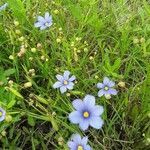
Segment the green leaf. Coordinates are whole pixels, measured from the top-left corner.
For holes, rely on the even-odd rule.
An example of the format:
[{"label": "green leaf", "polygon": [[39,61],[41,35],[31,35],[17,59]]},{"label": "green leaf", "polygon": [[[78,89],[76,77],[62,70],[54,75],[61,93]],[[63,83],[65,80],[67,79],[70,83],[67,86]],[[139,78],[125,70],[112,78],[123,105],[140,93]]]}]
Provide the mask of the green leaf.
[{"label": "green leaf", "polygon": [[22,99],[23,99],[23,97],[19,92],[12,88],[8,87],[7,88],[8,90],[18,97]]},{"label": "green leaf", "polygon": [[7,69],[9,70],[5,70],[4,75],[6,76],[10,76],[10,75],[15,73],[15,69]]},{"label": "green leaf", "polygon": [[70,8],[72,14],[76,19],[81,20],[83,19],[83,14],[81,6],[78,4],[74,5],[71,5]]},{"label": "green leaf", "polygon": [[116,71],[120,68],[121,64],[121,59],[119,58],[117,59],[116,59],[113,66],[112,65],[112,70],[115,71]]},{"label": "green leaf", "polygon": [[15,105],[16,101],[15,99],[14,99],[10,101],[7,106],[8,109],[13,107]]},{"label": "green leaf", "polygon": [[26,12],[23,4],[21,0],[7,0],[8,3],[10,8],[12,9],[14,17],[17,18],[20,23],[24,23],[26,19]]},{"label": "green leaf", "polygon": [[28,124],[31,126],[35,126],[35,119],[33,117],[29,116],[28,117]]},{"label": "green leaf", "polygon": [[39,96],[36,96],[37,100],[42,103],[44,104],[48,104],[48,101],[45,99]]},{"label": "green leaf", "polygon": [[58,131],[58,126],[56,122],[52,116],[51,118],[51,122],[53,127],[55,131]]},{"label": "green leaf", "polygon": [[139,108],[137,104],[134,104],[134,105],[131,111],[131,116],[132,120],[135,120],[139,113]]}]

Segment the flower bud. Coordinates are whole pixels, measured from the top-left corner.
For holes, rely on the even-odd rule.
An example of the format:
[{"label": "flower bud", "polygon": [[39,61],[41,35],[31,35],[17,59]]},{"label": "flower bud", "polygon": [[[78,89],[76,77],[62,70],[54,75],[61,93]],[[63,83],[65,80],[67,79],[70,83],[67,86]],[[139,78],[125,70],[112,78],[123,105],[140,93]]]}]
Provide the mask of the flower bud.
[{"label": "flower bud", "polygon": [[40,43],[38,43],[37,46],[37,48],[40,48],[38,49],[42,48],[42,44]]},{"label": "flower bud", "polygon": [[18,21],[14,21],[14,25],[17,26],[19,25],[19,22]]},{"label": "flower bud", "polygon": [[108,95],[105,95],[106,100],[107,99],[111,99],[111,95],[110,94],[106,94]]},{"label": "flower bud", "polygon": [[13,80],[9,80],[8,83],[8,84],[12,85],[14,83]]},{"label": "flower bud", "polygon": [[23,36],[19,38],[19,41],[23,42],[25,39]]},{"label": "flower bud", "polygon": [[84,52],[88,52],[88,49],[86,48],[84,48]]},{"label": "flower bud", "polygon": [[12,116],[10,115],[6,115],[5,120],[7,122],[11,122],[12,120]]},{"label": "flower bud", "polygon": [[32,83],[30,82],[28,82],[24,84],[24,88],[28,88],[32,87]]},{"label": "flower bud", "polygon": [[1,133],[2,136],[6,136],[6,131],[4,129]]},{"label": "flower bud", "polygon": [[139,39],[138,38],[134,38],[133,41],[134,44],[138,44],[139,43]]},{"label": "flower bud", "polygon": [[125,82],[121,81],[118,83],[118,85],[119,87],[124,88],[125,88]]},{"label": "flower bud", "polygon": [[59,12],[60,11],[56,9],[55,11],[54,9],[54,14],[58,14]]},{"label": "flower bud", "polygon": [[14,60],[14,56],[12,55],[10,55],[9,58],[10,60]]},{"label": "flower bud", "polygon": [[61,43],[61,39],[59,38],[57,38],[56,41],[57,43]]},{"label": "flower bud", "polygon": [[16,30],[15,32],[18,36],[19,34],[20,36],[21,32],[20,30]]},{"label": "flower bud", "polygon": [[140,40],[141,43],[144,43],[145,42],[145,38],[142,37]]},{"label": "flower bud", "polygon": [[93,56],[90,56],[89,59],[92,60],[94,59]]},{"label": "flower bud", "polygon": [[29,60],[32,61],[33,59],[33,57],[29,57]]},{"label": "flower bud", "polygon": [[37,51],[36,48],[31,48],[31,52],[35,53]]}]

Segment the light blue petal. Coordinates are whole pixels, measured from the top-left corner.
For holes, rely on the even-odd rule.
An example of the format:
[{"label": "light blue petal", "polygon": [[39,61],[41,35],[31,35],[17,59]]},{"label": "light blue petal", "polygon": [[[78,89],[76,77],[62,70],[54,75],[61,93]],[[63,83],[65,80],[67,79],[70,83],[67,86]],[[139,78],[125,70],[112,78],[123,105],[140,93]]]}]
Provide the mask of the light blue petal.
[{"label": "light blue petal", "polygon": [[110,88],[114,86],[115,86],[115,82],[111,81],[109,81],[108,85],[107,83],[108,87],[110,87]]},{"label": "light blue petal", "polygon": [[84,131],[88,129],[89,125],[89,121],[87,120],[82,119],[79,124],[79,127]]},{"label": "light blue petal", "polygon": [[83,137],[81,143],[82,145],[86,145],[88,141],[88,137]]},{"label": "light blue petal", "polygon": [[41,22],[37,22],[33,25],[36,27],[41,27],[43,24]]},{"label": "light blue petal", "polygon": [[53,22],[48,23],[47,27],[48,26],[49,28],[52,24],[52,23]]},{"label": "light blue petal", "polygon": [[0,11],[4,10],[4,8],[5,10],[8,5],[8,3],[3,4],[5,5],[0,6]]},{"label": "light blue petal", "polygon": [[86,145],[85,148],[85,150],[92,150],[92,148],[88,145]]},{"label": "light blue petal", "polygon": [[74,83],[72,82],[68,82],[70,83],[66,86],[69,90],[73,89],[74,85]]},{"label": "light blue petal", "polygon": [[76,110],[81,110],[83,107],[83,101],[81,99],[77,99],[72,102],[73,106]]},{"label": "light blue petal", "polygon": [[49,12],[46,12],[45,15],[45,19],[48,19],[50,15],[49,16]]},{"label": "light blue petal", "polygon": [[43,30],[47,28],[47,26],[43,25],[40,27],[40,30]]},{"label": "light blue petal", "polygon": [[100,116],[104,111],[104,110],[103,106],[95,105],[97,106],[94,106],[92,111],[93,115],[98,116]]},{"label": "light blue petal", "polygon": [[58,88],[62,86],[62,83],[58,81],[53,85],[53,88]]},{"label": "light blue petal", "polygon": [[102,83],[98,83],[97,86],[97,88],[104,88],[105,85]]},{"label": "light blue petal", "polygon": [[60,89],[61,93],[65,93],[67,90],[68,89],[64,86],[60,87]]},{"label": "light blue petal", "polygon": [[69,71],[65,71],[64,74],[65,75],[63,75],[65,80],[69,80],[70,71],[69,73]]},{"label": "light blue petal", "polygon": [[90,106],[94,106],[95,104],[95,97],[91,95],[86,95],[84,99],[83,100],[86,105]]},{"label": "light blue petal", "polygon": [[52,16],[50,16],[46,18],[45,19],[46,22],[51,24],[52,26]]},{"label": "light blue petal", "polygon": [[103,83],[106,85],[108,84],[110,80],[109,79],[108,77],[104,77]]},{"label": "light blue petal", "polygon": [[70,77],[69,80],[69,81],[73,82],[72,81],[76,80],[76,77],[74,75]]},{"label": "light blue petal", "polygon": [[72,140],[78,144],[81,143],[81,136],[78,134],[73,134],[71,138]]},{"label": "light blue petal", "polygon": [[105,93],[105,92],[102,88],[100,91],[99,89],[98,96],[100,97],[104,95]]},{"label": "light blue petal", "polygon": [[42,23],[45,23],[45,18],[41,16],[38,16],[38,21]]},{"label": "light blue petal", "polygon": [[56,78],[61,82],[65,81],[64,80],[64,77],[61,75],[56,75]]},{"label": "light blue petal", "polygon": [[6,111],[4,109],[0,108],[0,113],[1,111],[2,115],[0,118],[0,122],[4,120],[6,115]]},{"label": "light blue petal", "polygon": [[69,119],[72,123],[76,124],[80,122],[81,118],[81,116],[79,112],[77,111],[75,111],[69,114]]},{"label": "light blue petal", "polygon": [[1,116],[0,118],[0,122],[4,120],[5,118],[5,116]]},{"label": "light blue petal", "polygon": [[77,145],[75,142],[69,141],[67,144],[70,149],[75,149]]},{"label": "light blue petal", "polygon": [[90,121],[90,125],[94,128],[99,129],[101,129],[104,123],[104,121],[99,117],[91,117]]},{"label": "light blue petal", "polygon": [[110,88],[108,91],[108,92],[111,96],[111,93],[113,95],[117,95],[117,93],[118,93],[116,89]]}]

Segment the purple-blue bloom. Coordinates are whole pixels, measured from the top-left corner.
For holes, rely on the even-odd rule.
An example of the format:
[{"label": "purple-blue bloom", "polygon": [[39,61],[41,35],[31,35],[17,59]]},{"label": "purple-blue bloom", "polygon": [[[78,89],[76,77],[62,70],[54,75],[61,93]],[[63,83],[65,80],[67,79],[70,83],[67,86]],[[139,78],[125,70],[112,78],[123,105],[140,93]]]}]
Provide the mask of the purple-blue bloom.
[{"label": "purple-blue bloom", "polygon": [[53,21],[52,20],[52,16],[47,12],[46,12],[44,17],[40,16],[38,16],[38,21],[33,25],[36,27],[41,29],[39,30],[43,30],[50,27],[51,26]]},{"label": "purple-blue bloom", "polygon": [[0,11],[4,10],[4,8],[5,10],[8,5],[8,3],[3,4],[5,5],[0,6]]},{"label": "purple-blue bloom", "polygon": [[69,78],[70,72],[69,71],[65,71],[63,75],[56,75],[56,77],[58,80],[53,86],[53,88],[60,88],[61,93],[63,93],[67,91],[67,89],[72,90],[74,86],[74,83],[73,82],[76,78],[74,75],[70,77]]},{"label": "purple-blue bloom", "polygon": [[115,82],[111,81],[108,77],[104,77],[103,82],[104,83],[99,83],[97,84],[97,88],[99,88],[100,89],[98,93],[99,98],[100,97],[104,95],[106,98],[109,97],[111,96],[109,95],[117,95],[117,93],[118,93],[116,89],[112,88],[115,86]]},{"label": "purple-blue bloom", "polygon": [[1,122],[5,119],[6,113],[4,109],[0,108],[0,122]]},{"label": "purple-blue bloom", "polygon": [[83,98],[83,102],[81,99],[77,99],[72,102],[73,106],[76,110],[69,114],[69,119],[71,122],[75,124],[79,124],[79,127],[83,130],[87,130],[89,126],[92,126],[93,128],[100,129],[102,126],[104,122],[101,117],[100,115],[102,114],[104,110],[102,106],[98,105],[95,105],[95,97],[91,95],[86,95],[84,99]]},{"label": "purple-blue bloom", "polygon": [[86,137],[80,138],[82,137],[78,134],[74,134],[73,136],[72,134],[71,141],[68,142],[68,146],[70,149],[71,150],[92,150],[92,148],[87,144],[88,140],[88,137]]}]

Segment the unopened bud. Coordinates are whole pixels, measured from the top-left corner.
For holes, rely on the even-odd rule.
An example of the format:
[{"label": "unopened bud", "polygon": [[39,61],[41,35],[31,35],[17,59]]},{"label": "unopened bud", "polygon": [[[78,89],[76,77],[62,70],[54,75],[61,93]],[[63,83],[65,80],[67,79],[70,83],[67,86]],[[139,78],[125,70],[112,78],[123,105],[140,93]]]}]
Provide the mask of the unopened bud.
[{"label": "unopened bud", "polygon": [[133,41],[134,44],[138,44],[139,43],[139,39],[138,38],[134,38]]},{"label": "unopened bud", "polygon": [[24,84],[24,88],[28,88],[32,87],[32,83],[30,82],[28,82]]},{"label": "unopened bud", "polygon": [[36,48],[31,48],[31,52],[35,53],[37,51]]},{"label": "unopened bud", "polygon": [[125,82],[121,81],[118,83],[118,85],[119,87],[124,88],[125,86]]},{"label": "unopened bud", "polygon": [[1,133],[2,136],[6,136],[6,131],[4,129]]},{"label": "unopened bud", "polygon": [[56,9],[55,11],[54,9],[54,14],[58,14],[59,12],[60,11]]},{"label": "unopened bud", "polygon": [[110,94],[106,94],[108,95],[105,95],[106,100],[107,99],[111,99],[111,95]]},{"label": "unopened bud", "polygon": [[14,25],[17,26],[19,25],[19,22],[18,21],[14,21]]},{"label": "unopened bud", "polygon": [[57,43],[61,43],[61,39],[59,38],[57,38],[56,41]]},{"label": "unopened bud", "polygon": [[10,55],[9,58],[10,60],[14,60],[14,56],[12,55]]},{"label": "unopened bud", "polygon": [[11,122],[12,120],[12,116],[10,115],[6,115],[5,119],[7,123],[8,122]]}]

